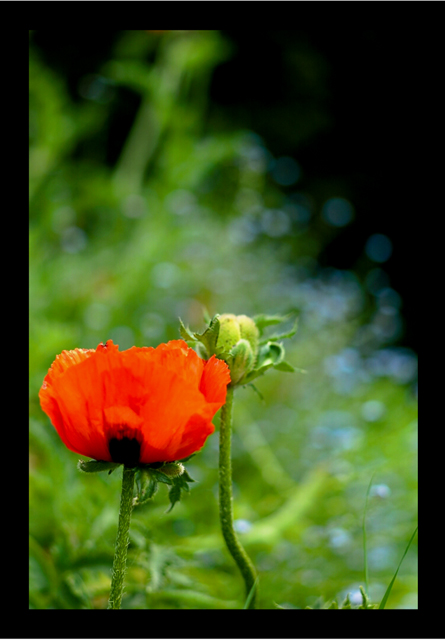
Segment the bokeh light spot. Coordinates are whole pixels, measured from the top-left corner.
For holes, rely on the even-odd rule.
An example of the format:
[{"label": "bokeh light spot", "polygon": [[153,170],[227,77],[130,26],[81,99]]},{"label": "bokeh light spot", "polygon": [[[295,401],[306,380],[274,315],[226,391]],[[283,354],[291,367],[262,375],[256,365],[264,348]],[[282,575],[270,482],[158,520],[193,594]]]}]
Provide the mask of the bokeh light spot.
[{"label": "bokeh light spot", "polygon": [[387,261],[391,257],[393,248],[392,242],[386,235],[380,234],[372,234],[366,242],[365,249],[366,255],[375,262],[382,263]]},{"label": "bokeh light spot", "polygon": [[383,402],[376,400],[371,400],[364,403],[361,408],[361,413],[364,419],[368,422],[373,422],[377,421],[383,417],[386,412],[386,408]]},{"label": "bokeh light spot", "polygon": [[167,209],[173,213],[180,215],[187,215],[197,208],[197,203],[195,195],[188,190],[178,189],[167,195],[164,202]]},{"label": "bokeh light spot", "polygon": [[332,226],[337,227],[341,227],[345,226],[351,222],[354,216],[354,209],[351,203],[344,198],[338,197],[331,198],[325,202],[322,208],[322,216],[325,221]]},{"label": "bokeh light spot", "polygon": [[78,227],[74,226],[70,226],[63,231],[61,237],[61,244],[64,251],[68,253],[74,254],[79,252],[83,250],[87,243],[87,238],[86,234],[83,230]]},{"label": "bokeh light spot", "polygon": [[391,489],[385,484],[377,484],[379,485],[374,485],[371,487],[370,494],[371,496],[375,496],[382,499],[389,497],[391,494]]},{"label": "bokeh light spot", "polygon": [[261,225],[264,232],[271,237],[280,237],[287,234],[289,232],[291,224],[288,216],[284,211],[276,209],[266,209],[261,216]]},{"label": "bokeh light spot", "polygon": [[129,194],[122,203],[122,212],[125,217],[130,218],[140,218],[146,213],[147,209],[146,203],[145,199],[141,196],[137,194]]},{"label": "bokeh light spot", "polygon": [[106,104],[111,101],[115,94],[114,83],[109,79],[97,74],[90,74],[83,77],[80,81],[78,90],[80,95],[84,98],[102,104]]},{"label": "bokeh light spot", "polygon": [[365,280],[365,285],[368,291],[373,295],[377,295],[381,290],[389,287],[389,278],[387,274],[383,269],[377,267],[370,270],[367,274]]},{"label": "bokeh light spot", "polygon": [[62,233],[66,228],[75,224],[76,218],[76,212],[72,207],[68,206],[62,206],[54,210],[52,214],[52,229],[57,233]]},{"label": "bokeh light spot", "polygon": [[155,286],[166,289],[170,287],[177,281],[181,274],[179,268],[175,264],[167,262],[161,262],[154,266],[151,273],[152,277],[152,281]]},{"label": "bokeh light spot", "polygon": [[290,186],[296,183],[300,177],[301,171],[299,164],[291,157],[284,156],[279,158],[274,162],[271,170],[271,174],[276,183],[282,186]]},{"label": "bokeh light spot", "polygon": [[110,312],[109,307],[101,303],[94,302],[85,309],[84,314],[84,321],[86,325],[89,329],[96,330],[101,330],[105,328],[109,321],[110,317]]},{"label": "bokeh light spot", "polygon": [[249,531],[252,527],[252,523],[247,520],[243,519],[238,519],[234,521],[234,530],[240,533],[245,533]]}]

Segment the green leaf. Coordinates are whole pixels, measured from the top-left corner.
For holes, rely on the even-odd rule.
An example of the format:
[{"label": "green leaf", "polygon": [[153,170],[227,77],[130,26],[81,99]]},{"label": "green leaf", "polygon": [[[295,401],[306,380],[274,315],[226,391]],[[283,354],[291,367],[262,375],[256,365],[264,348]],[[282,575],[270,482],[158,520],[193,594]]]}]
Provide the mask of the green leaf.
[{"label": "green leaf", "polygon": [[344,601],[341,606],[341,609],[351,609],[352,607],[350,600],[350,595],[348,592],[347,594]]},{"label": "green leaf", "polygon": [[293,327],[288,331],[283,333],[270,335],[270,336],[259,342],[261,343],[259,344],[263,344],[268,341],[275,341],[283,339],[289,338],[296,334],[298,327],[298,318],[297,318],[294,323]]},{"label": "green leaf", "polygon": [[189,492],[190,490],[188,483],[189,481],[185,478],[185,474],[186,472],[185,471],[182,475],[175,478],[174,479],[179,486],[183,489]]},{"label": "green leaf", "polygon": [[145,505],[152,500],[158,489],[158,483],[154,481],[153,482],[153,490],[151,494],[152,495],[145,495],[139,499],[136,495],[133,499],[133,503],[132,504],[133,508],[134,508]]},{"label": "green leaf", "polygon": [[151,476],[148,470],[144,469],[137,469],[135,475],[135,479],[136,493],[139,497],[144,491],[150,481]]},{"label": "green leaf", "polygon": [[264,401],[264,397],[258,389],[253,383],[248,383],[247,387],[248,386],[251,387],[257,394],[262,401]]},{"label": "green leaf", "polygon": [[273,366],[275,367],[274,368],[280,371],[289,372],[295,372],[296,370],[294,367],[287,362],[283,361]]},{"label": "green leaf", "polygon": [[248,609],[251,601],[254,595],[258,585],[259,577],[257,576],[251,588],[244,604],[243,609]]},{"label": "green leaf", "polygon": [[[273,603],[275,607],[275,608],[285,610],[293,610],[298,609],[300,608],[292,605],[293,604],[287,603],[286,602],[286,606],[284,606],[280,605],[275,602]],[[310,607],[306,607],[306,609],[313,609]]]},{"label": "green leaf", "polygon": [[185,469],[182,475],[171,478],[171,482],[172,486],[169,492],[169,499],[171,503],[169,508],[166,513],[169,513],[173,508],[176,503],[180,501],[181,497],[181,491],[184,490],[188,492],[190,489],[187,482],[195,482],[190,477]]},{"label": "green leaf", "polygon": [[365,609],[372,608],[372,607],[369,602],[369,600],[367,594],[362,586],[360,584],[359,588],[361,593],[362,599],[362,605],[359,606],[358,609]]},{"label": "green leaf", "polygon": [[90,461],[79,460],[77,466],[80,471],[87,473],[95,473],[105,471],[111,472],[114,470],[123,463],[108,462],[104,461],[88,460]]},{"label": "green leaf", "polygon": [[419,527],[416,527],[408,544],[401,559],[396,571],[388,587],[378,608],[380,609],[384,609],[392,589],[394,583],[401,565],[416,534]]},{"label": "green leaf", "polygon": [[156,480],[152,478],[150,478],[149,482],[146,488],[145,492],[141,497],[141,501],[146,501],[151,499],[155,494],[158,488],[158,484]]},{"label": "green leaf", "polygon": [[191,482],[195,482],[195,480],[191,478],[186,469],[185,469],[182,475],[183,479],[188,483]]},{"label": "green leaf", "polygon": [[253,317],[253,319],[261,335],[263,334],[263,330],[267,327],[273,325],[279,324],[287,320],[291,317],[291,313],[284,316],[276,315],[270,315],[260,314]]},{"label": "green leaf", "polygon": [[243,379],[240,382],[241,385],[244,385],[249,384],[255,379],[260,376],[264,375],[265,372],[269,369],[274,366],[272,362],[270,362],[270,363],[260,367],[260,368],[255,369],[251,372]]},{"label": "green leaf", "polygon": [[270,364],[258,369],[256,369],[251,372],[242,380],[241,380],[240,384],[244,385],[252,383],[251,382],[251,381],[264,374],[269,368],[273,366],[274,365]]},{"label": "green leaf", "polygon": [[180,501],[181,495],[181,488],[179,484],[173,483],[173,485],[169,491],[169,499],[171,504],[169,508],[166,512],[167,513],[171,512],[171,511],[176,503]]},{"label": "green leaf", "polygon": [[138,469],[136,473],[136,495],[133,501],[133,506],[139,506],[146,503],[153,498],[158,488],[158,483],[154,475],[150,469]]},{"label": "green leaf", "polygon": [[269,341],[261,347],[259,351],[256,370],[261,368],[265,366],[273,366],[278,364],[284,359],[285,353],[284,347],[278,343]]},{"label": "green leaf", "polygon": [[161,472],[159,469],[152,469],[151,472],[153,474],[153,478],[157,481],[170,485],[172,485],[174,479]]},{"label": "green leaf", "polygon": [[188,342],[196,342],[196,338],[194,336],[190,331],[188,328],[186,328],[181,319],[182,318],[179,318],[180,328],[180,330],[179,328],[181,338]]},{"label": "green leaf", "polygon": [[273,367],[279,370],[290,372],[296,370],[289,363],[284,362],[285,350],[283,346],[279,343],[268,341],[267,343],[261,346],[259,351],[256,368],[252,371],[239,382],[243,385],[248,384],[258,377],[264,374],[269,368]]},{"label": "green leaf", "polygon": [[205,347],[207,351],[208,356],[213,355],[216,351],[216,346],[219,334],[220,325],[219,320],[219,314],[216,314],[212,319],[208,327],[202,334],[194,333],[194,340],[202,343]]}]

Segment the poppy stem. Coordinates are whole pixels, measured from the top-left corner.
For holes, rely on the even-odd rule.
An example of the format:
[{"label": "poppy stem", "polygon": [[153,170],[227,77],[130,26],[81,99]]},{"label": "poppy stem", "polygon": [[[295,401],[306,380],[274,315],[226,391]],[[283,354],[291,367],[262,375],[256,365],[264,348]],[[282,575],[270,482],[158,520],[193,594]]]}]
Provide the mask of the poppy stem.
[{"label": "poppy stem", "polygon": [[219,473],[219,507],[221,528],[226,544],[244,579],[246,590],[246,598],[250,597],[248,608],[255,609],[256,593],[257,589],[254,587],[257,576],[252,562],[237,537],[233,525],[233,507],[232,484],[231,451],[232,410],[233,402],[233,388],[229,385],[227,389],[226,402],[221,409],[220,428]]},{"label": "poppy stem", "polygon": [[120,609],[123,594],[124,578],[126,570],[127,552],[129,541],[129,532],[132,508],[133,506],[133,492],[136,468],[129,468],[124,465],[123,470],[122,487],[117,534],[115,546],[115,552],[112,571],[112,577],[110,594],[107,609]]}]

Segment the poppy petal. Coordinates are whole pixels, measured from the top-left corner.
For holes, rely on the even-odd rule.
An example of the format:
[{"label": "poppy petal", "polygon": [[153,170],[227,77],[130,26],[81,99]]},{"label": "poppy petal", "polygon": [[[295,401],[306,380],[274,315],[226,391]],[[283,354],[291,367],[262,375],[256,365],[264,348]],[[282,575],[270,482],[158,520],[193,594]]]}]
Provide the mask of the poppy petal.
[{"label": "poppy petal", "polygon": [[226,389],[231,380],[229,366],[222,360],[218,359],[213,355],[205,364],[202,377],[200,384],[200,389],[208,402],[224,404],[226,396]]},{"label": "poppy petal", "polygon": [[212,418],[225,401],[227,384],[231,381],[227,364],[213,357],[206,363],[181,339],[156,347],[134,347],[122,352],[109,340],[105,345],[101,343],[96,350],[79,349],[63,352],[57,357],[46,377],[39,394],[42,408],[48,415],[66,446],[77,453],[99,460],[111,461],[110,442],[115,449],[117,440],[136,441],[140,447],[139,462],[144,463],[175,460],[187,456],[201,448],[214,429]]}]

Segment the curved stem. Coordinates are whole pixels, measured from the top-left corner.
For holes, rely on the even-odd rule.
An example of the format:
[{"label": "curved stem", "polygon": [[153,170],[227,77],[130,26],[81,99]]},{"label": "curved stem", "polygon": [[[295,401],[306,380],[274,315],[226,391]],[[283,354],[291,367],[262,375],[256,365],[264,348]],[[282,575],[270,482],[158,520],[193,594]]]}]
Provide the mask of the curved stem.
[{"label": "curved stem", "polygon": [[129,532],[132,508],[133,506],[133,492],[136,468],[129,468],[124,465],[123,470],[122,487],[117,534],[115,546],[115,552],[113,564],[111,588],[107,609],[120,609],[123,594],[124,578],[126,570],[127,551],[129,540]]},{"label": "curved stem", "polygon": [[[246,598],[250,594],[256,579],[256,571],[249,557],[239,541],[233,528],[232,489],[231,448],[232,411],[233,399],[233,389],[229,384],[225,405],[221,408],[220,431],[219,474],[219,501],[220,521],[223,535],[229,551],[239,568],[244,579],[246,590]],[[250,601],[248,608],[255,609],[256,588]]]}]

